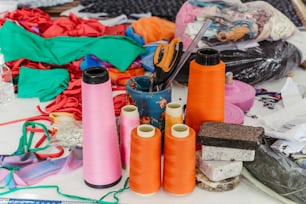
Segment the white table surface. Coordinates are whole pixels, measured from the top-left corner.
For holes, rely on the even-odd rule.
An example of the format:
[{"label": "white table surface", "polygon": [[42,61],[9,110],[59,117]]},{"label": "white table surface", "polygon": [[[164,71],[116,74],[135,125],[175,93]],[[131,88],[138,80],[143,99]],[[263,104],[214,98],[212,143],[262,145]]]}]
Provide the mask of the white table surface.
[{"label": "white table surface", "polygon": [[[242,177],[241,182],[235,189],[227,192],[209,192],[196,187],[192,193],[184,196],[174,196],[167,193],[160,189],[160,191],[154,195],[149,197],[144,197],[137,195],[129,189],[119,195],[120,203],[145,204],[153,204],[160,203],[165,204],[169,203],[184,204],[198,203],[213,204],[219,204],[224,202],[234,204],[277,204],[281,203],[280,201],[275,199],[253,186],[249,181]],[[87,186],[83,181],[82,168],[80,168],[70,173],[51,176],[36,185],[58,185],[63,193],[70,194],[98,199],[109,191],[120,189],[123,185],[126,178],[126,172],[123,170],[123,177],[120,183],[111,188],[103,189],[94,189]],[[36,106],[40,104],[38,99],[16,99],[15,101],[7,105],[0,105],[0,123],[22,118],[39,115],[39,113],[36,109]],[[19,122],[10,125],[0,126],[0,154],[10,154],[17,148],[23,122]],[[53,189],[31,189],[33,190],[19,191],[6,195],[6,198],[43,199],[58,200],[69,200],[59,195]],[[279,91],[286,79],[284,79],[270,81],[257,85],[259,87],[264,87],[271,91]],[[299,68],[294,69],[295,74],[293,78],[296,82],[306,84],[306,71]],[[180,94],[176,94],[174,100],[180,98],[184,101],[184,95],[186,94],[186,90],[181,90]],[[112,201],[110,196],[106,201]],[[0,203],[2,203],[0,196]]]},{"label": "white table surface", "polygon": [[[159,203],[164,204],[191,204],[195,203],[212,204],[228,203],[233,204],[279,204],[281,202],[260,190],[242,176],[241,183],[234,189],[227,192],[209,192],[196,187],[192,193],[184,196],[174,196],[167,193],[162,189],[154,195],[149,197],[144,197],[137,195],[130,190],[125,191],[119,195],[120,203],[125,204],[155,204]],[[68,174],[61,174],[48,177],[36,185],[58,185],[62,193],[75,195],[97,199],[106,194],[107,192],[120,189],[123,185],[126,178],[126,172],[122,171],[123,177],[120,183],[110,188],[104,189],[94,189],[87,186],[83,181],[82,168],[80,168]],[[44,106],[49,103],[40,104],[38,99],[17,99],[9,105],[0,105],[0,124],[8,121],[40,115],[35,106],[40,105]],[[10,154],[14,152],[18,145],[21,134],[22,126],[23,122],[18,122],[10,125],[0,126],[0,154]],[[51,189],[30,189],[32,190],[19,191],[6,195],[6,198],[40,199],[49,200],[57,200],[68,201],[68,199],[61,196]],[[306,32],[297,32],[289,41],[297,46],[301,51],[304,61],[306,58],[306,48],[305,46]],[[259,88],[265,88],[270,91],[279,91],[286,81],[286,77],[281,79],[269,81],[256,85]],[[179,87],[175,86],[172,91],[172,101],[180,101],[183,103],[186,101],[187,91],[186,87]],[[293,80],[298,83],[306,86],[306,71],[295,67]],[[250,117],[245,117],[245,124],[252,124]],[[0,196],[0,204],[7,203],[4,198]],[[113,201],[112,197],[108,197],[105,201]],[[255,103],[254,106],[255,107],[262,104]],[[73,203],[77,202],[75,199]]]}]

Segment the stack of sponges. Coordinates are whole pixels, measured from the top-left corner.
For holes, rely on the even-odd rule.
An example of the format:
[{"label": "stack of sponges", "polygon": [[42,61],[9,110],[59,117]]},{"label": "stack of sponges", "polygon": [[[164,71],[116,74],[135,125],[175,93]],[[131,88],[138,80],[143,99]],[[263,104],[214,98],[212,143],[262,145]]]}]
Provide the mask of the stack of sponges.
[{"label": "stack of sponges", "polygon": [[197,153],[197,169],[198,167],[197,178],[198,186],[210,191],[223,191],[230,190],[239,184],[239,177],[242,171],[243,161],[253,161],[255,157],[255,151],[259,144],[261,138],[264,134],[264,129],[261,127],[256,127],[234,124],[230,124],[219,122],[206,122],[201,125],[198,135],[198,143],[202,145],[202,150]]}]

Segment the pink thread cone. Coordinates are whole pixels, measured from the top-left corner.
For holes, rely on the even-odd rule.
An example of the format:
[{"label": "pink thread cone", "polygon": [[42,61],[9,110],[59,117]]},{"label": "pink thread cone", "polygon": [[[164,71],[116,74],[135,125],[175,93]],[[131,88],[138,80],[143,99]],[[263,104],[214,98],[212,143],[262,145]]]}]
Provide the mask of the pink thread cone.
[{"label": "pink thread cone", "polygon": [[107,70],[101,67],[96,67],[94,68],[90,68],[83,71],[82,92],[83,134],[83,174],[85,182],[88,185],[95,188],[104,188],[112,186],[118,183],[121,178],[121,163],[117,130],[116,125],[116,121],[112,96],[111,84]]},{"label": "pink thread cone", "polygon": [[127,169],[128,171],[130,162],[131,140],[131,133],[132,129],[140,125],[140,120],[139,116],[138,109],[136,106],[132,105],[125,105],[127,106],[122,107],[120,117],[120,145],[121,159],[123,168]]},{"label": "pink thread cone", "polygon": [[255,92],[256,94],[255,88],[250,85],[240,81],[231,79],[232,75],[231,73],[227,73],[227,77],[231,80],[225,84],[225,101],[235,105],[242,109],[246,113],[253,105],[255,97]]}]

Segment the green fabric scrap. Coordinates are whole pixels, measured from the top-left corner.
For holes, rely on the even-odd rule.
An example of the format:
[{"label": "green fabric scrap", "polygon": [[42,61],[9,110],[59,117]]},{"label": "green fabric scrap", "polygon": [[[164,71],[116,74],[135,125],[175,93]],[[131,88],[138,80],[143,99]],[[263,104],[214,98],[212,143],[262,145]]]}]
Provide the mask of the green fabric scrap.
[{"label": "green fabric scrap", "polygon": [[52,100],[64,90],[67,89],[70,77],[68,71],[65,69],[59,69],[61,68],[56,69],[44,70],[34,69],[25,67],[21,67],[19,76],[18,85],[18,98],[32,98],[36,97],[40,99],[41,102],[46,102]]},{"label": "green fabric scrap", "polygon": [[7,20],[0,29],[0,48],[5,57],[5,62],[16,60],[21,58],[25,58],[35,62],[41,62],[58,65],[62,65],[81,58],[88,54],[92,54],[96,56],[102,61],[106,61],[112,64],[121,71],[125,71],[136,58],[141,54],[145,53],[146,51],[143,47],[139,46],[134,40],[125,36],[112,36],[90,37],[71,37],[65,36],[49,38],[44,38],[37,35],[26,30],[22,27],[8,20]]}]

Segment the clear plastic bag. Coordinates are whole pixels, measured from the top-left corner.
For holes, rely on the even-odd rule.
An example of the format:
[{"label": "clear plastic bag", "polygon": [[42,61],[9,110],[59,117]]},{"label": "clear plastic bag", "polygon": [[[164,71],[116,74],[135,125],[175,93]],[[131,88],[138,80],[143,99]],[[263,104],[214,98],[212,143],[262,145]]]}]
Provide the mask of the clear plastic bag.
[{"label": "clear plastic bag", "polygon": [[257,1],[246,3],[231,3],[224,1],[190,0],[183,4],[176,17],[176,29],[175,36],[181,38],[184,43],[184,47],[186,49],[200,28],[199,22],[201,22],[210,19],[212,22],[208,30],[203,36],[201,44],[207,46],[214,46],[227,44],[232,42],[236,42],[250,40],[262,41],[265,40],[284,40],[293,35],[296,30],[296,26],[285,15],[268,3],[263,1]]},{"label": "clear plastic bag", "polygon": [[80,121],[72,120],[74,121],[63,121],[60,123],[54,125],[54,129],[55,127],[57,130],[55,135],[56,141],[60,146],[71,148],[76,146],[80,147],[82,146],[83,138],[82,129],[82,125]]}]

